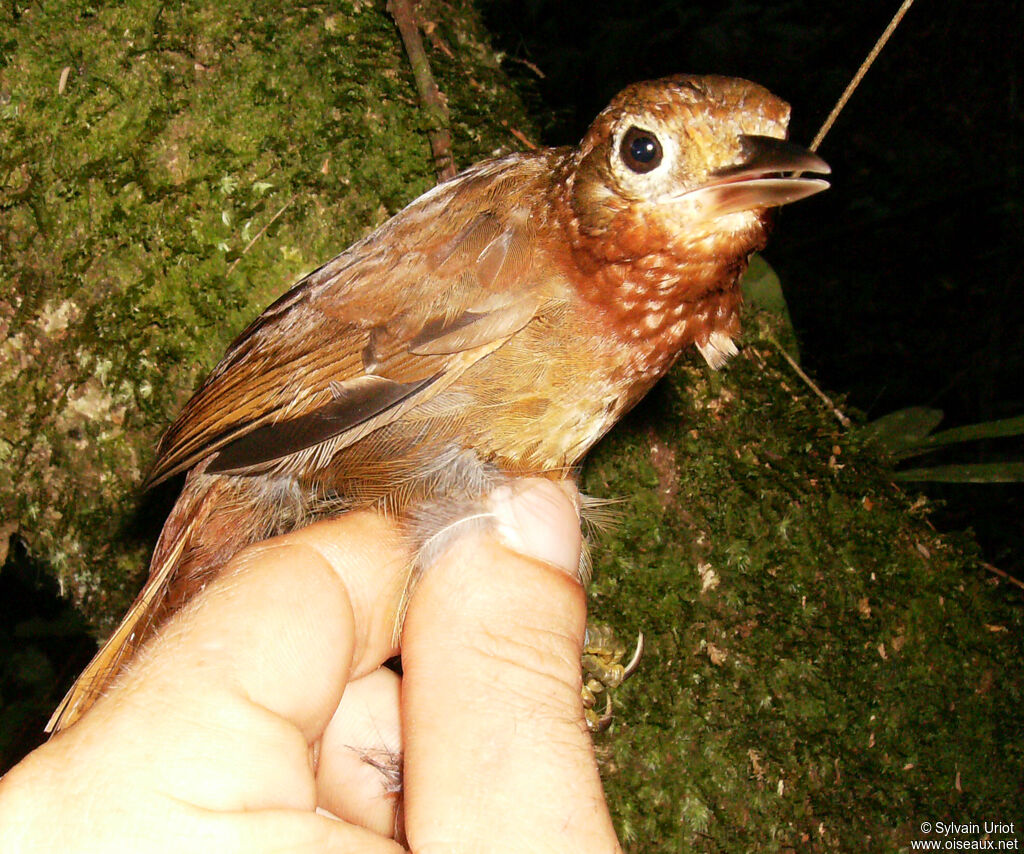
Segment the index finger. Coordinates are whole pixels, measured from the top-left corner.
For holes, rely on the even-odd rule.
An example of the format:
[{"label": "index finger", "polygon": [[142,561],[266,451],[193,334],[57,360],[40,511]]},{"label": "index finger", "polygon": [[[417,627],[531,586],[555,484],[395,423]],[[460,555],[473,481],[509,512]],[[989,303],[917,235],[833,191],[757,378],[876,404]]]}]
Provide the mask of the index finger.
[{"label": "index finger", "polygon": [[370,672],[395,653],[392,635],[410,558],[394,524],[374,513],[353,513],[251,546],[232,558],[217,577],[163,628],[129,667],[110,693],[96,703],[97,718],[130,703],[189,718],[196,714],[186,710],[217,705],[225,695],[240,696],[249,705],[265,709],[297,727],[309,742],[317,738],[331,717],[346,683]]}]

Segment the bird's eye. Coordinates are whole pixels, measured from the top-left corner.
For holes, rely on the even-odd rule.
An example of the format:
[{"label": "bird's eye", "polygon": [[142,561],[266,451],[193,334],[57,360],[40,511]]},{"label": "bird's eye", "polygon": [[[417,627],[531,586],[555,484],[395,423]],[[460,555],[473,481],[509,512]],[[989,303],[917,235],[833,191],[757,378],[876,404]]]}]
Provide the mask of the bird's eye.
[{"label": "bird's eye", "polygon": [[620,147],[620,156],[628,168],[637,173],[646,173],[652,171],[661,163],[663,155],[662,147],[656,136],[651,132],[632,126],[623,137]]}]

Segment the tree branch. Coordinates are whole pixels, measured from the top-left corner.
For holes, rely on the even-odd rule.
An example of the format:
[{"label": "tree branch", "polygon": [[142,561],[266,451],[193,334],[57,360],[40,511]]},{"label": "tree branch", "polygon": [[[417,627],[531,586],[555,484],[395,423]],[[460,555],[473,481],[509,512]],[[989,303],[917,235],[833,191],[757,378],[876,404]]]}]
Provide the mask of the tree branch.
[{"label": "tree branch", "polygon": [[421,37],[419,27],[414,14],[412,0],[388,0],[387,10],[393,18],[400,32],[413,72],[418,94],[422,105],[430,116],[434,127],[427,132],[439,182],[455,176],[455,166],[451,151],[451,137],[449,129],[449,114],[445,100],[434,79]]}]

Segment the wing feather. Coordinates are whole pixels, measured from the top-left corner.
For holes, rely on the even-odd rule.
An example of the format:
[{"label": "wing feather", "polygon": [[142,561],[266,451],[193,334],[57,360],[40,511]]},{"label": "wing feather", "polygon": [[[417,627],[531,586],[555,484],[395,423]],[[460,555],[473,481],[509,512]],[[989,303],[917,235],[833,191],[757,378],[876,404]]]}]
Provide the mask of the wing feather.
[{"label": "wing feather", "polygon": [[400,383],[384,378],[366,376],[353,379],[334,388],[335,400],[290,419],[261,425],[220,449],[206,470],[210,473],[252,472],[259,466],[297,453],[354,429],[411,397],[436,380],[437,376],[410,383]]},{"label": "wing feather", "polygon": [[[429,400],[529,323],[557,293],[533,272],[536,265],[531,200],[541,199],[540,182],[550,171],[549,154],[520,154],[478,165],[425,194],[375,232],[317,270],[274,303],[241,334],[162,439],[148,485],[156,484],[216,453],[210,472],[251,473],[330,441],[332,449],[343,447]],[[514,175],[519,204],[494,205],[496,194],[509,190]]]}]

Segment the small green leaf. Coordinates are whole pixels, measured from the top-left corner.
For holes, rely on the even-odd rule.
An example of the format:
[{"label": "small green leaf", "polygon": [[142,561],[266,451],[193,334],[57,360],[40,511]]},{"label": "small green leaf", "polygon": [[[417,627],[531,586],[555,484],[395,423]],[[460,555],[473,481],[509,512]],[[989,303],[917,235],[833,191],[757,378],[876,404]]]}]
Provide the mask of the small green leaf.
[{"label": "small green leaf", "polygon": [[785,330],[784,336],[786,349],[799,364],[800,356],[795,333],[780,279],[774,270],[760,254],[755,254],[750,259],[749,265],[740,282],[744,299],[765,311],[778,316],[783,322]]},{"label": "small green leaf", "polygon": [[1024,462],[1000,462],[996,463],[958,464],[919,468],[895,473],[894,478],[899,481],[962,483],[1015,483],[1024,482]]},{"label": "small green leaf", "polygon": [[942,420],[943,416],[942,410],[923,407],[910,407],[889,413],[873,421],[861,428],[861,433],[864,437],[872,439],[894,454],[905,455],[923,442]]},{"label": "small green leaf", "polygon": [[1024,435],[1024,415],[1005,419],[983,422],[950,429],[938,433],[923,440],[923,450],[954,443],[986,439],[1002,438],[1019,435]]},{"label": "small green leaf", "polygon": [[741,286],[744,297],[762,309],[783,316],[791,327],[789,312],[779,277],[761,255],[756,254],[751,257],[748,268],[741,279]]},{"label": "small green leaf", "polygon": [[964,442],[1024,435],[1024,415],[953,428],[931,435],[943,416],[943,411],[924,407],[912,407],[884,415],[862,428],[862,435],[878,442],[893,454],[901,458],[921,455],[941,447]]}]

